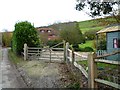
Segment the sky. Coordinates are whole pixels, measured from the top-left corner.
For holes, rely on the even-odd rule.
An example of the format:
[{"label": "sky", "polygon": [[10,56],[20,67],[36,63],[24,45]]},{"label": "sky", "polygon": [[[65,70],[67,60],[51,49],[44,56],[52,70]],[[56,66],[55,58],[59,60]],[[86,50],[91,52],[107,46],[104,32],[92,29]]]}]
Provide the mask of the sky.
[{"label": "sky", "polygon": [[45,26],[58,22],[78,21],[81,21],[93,19],[86,14],[86,13],[79,11],[75,10],[75,8],[76,0],[0,0],[0,31],[4,31],[4,29],[7,29],[9,31],[13,31],[15,23],[22,21],[27,21],[32,23],[36,27]]}]

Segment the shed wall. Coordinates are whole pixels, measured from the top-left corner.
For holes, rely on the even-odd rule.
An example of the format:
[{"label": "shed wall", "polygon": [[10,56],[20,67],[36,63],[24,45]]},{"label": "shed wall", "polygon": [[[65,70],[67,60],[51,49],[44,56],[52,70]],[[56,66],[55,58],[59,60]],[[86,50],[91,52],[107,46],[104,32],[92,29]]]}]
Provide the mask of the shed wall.
[{"label": "shed wall", "polygon": [[[120,48],[114,48],[113,45],[113,39],[118,38],[116,39],[120,39],[120,31],[118,32],[110,32],[106,34],[107,36],[106,35],[107,39],[107,53],[112,53],[112,52],[120,50]],[[119,60],[120,62],[120,54],[115,54],[117,55],[113,55],[106,58],[109,60]]]}]

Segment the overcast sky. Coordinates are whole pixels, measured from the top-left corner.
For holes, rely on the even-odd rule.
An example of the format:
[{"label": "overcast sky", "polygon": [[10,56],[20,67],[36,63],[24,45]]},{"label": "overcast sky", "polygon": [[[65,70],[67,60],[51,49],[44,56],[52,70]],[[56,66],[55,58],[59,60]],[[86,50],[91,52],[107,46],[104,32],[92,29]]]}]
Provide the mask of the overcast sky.
[{"label": "overcast sky", "polygon": [[35,27],[44,26],[46,26],[53,23],[58,22],[75,21],[82,21],[86,20],[91,19],[88,15],[82,12],[75,10],[75,6],[76,0],[0,0],[0,31],[3,31],[3,29],[8,29],[6,30],[12,31],[14,30],[14,26],[16,22],[22,21],[26,21],[26,20],[34,24]]}]

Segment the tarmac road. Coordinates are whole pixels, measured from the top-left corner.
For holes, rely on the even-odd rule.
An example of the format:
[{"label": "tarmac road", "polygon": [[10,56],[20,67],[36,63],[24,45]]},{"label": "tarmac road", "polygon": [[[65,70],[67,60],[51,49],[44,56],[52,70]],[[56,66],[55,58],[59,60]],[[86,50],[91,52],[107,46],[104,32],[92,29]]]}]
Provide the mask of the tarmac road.
[{"label": "tarmac road", "polygon": [[2,55],[0,55],[0,90],[3,88],[27,88],[26,84],[24,82],[20,76],[20,75],[14,65],[9,61],[8,56],[8,49],[6,48],[2,48],[4,49],[0,49],[0,54],[2,50]]}]

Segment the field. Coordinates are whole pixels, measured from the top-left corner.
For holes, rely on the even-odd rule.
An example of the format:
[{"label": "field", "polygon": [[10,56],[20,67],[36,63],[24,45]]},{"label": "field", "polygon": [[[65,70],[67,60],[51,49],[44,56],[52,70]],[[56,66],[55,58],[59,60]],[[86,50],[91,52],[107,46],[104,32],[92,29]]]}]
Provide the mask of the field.
[{"label": "field", "polygon": [[89,20],[87,21],[79,22],[79,26],[81,31],[83,32],[81,33],[85,33],[86,31],[99,30],[103,29],[105,26],[102,26],[99,24],[100,23],[94,20],[92,21],[93,20]]},{"label": "field", "polygon": [[86,31],[95,30],[100,30],[111,24],[117,23],[116,22],[115,18],[111,17],[105,17],[107,18],[103,18],[90,20],[79,22],[79,26],[81,31],[83,32],[81,33],[85,33]]},{"label": "field", "polygon": [[86,41],[86,43],[84,44],[79,44],[80,49],[81,48],[90,47],[94,48],[94,44],[93,46],[94,41],[92,40],[90,41]]},{"label": "field", "polygon": [[95,41],[94,40],[90,40],[88,41],[87,41],[83,44],[79,44],[79,48],[91,47],[94,51],[96,50],[95,45]]}]

